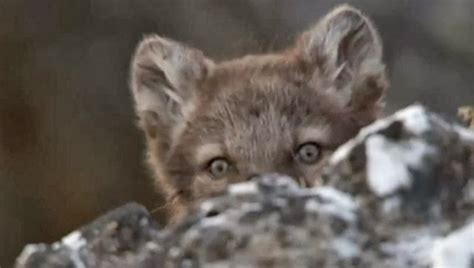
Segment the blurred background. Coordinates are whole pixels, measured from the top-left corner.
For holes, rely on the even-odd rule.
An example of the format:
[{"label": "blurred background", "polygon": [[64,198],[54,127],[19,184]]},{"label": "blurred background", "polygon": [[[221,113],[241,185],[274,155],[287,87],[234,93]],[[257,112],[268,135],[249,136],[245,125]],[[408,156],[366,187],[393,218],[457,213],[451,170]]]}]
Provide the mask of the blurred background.
[{"label": "blurred background", "polygon": [[[130,57],[137,42],[147,33],[158,33],[187,43],[201,49],[209,56],[218,60],[285,47],[301,32],[341,1],[301,0],[43,0],[0,0],[0,267],[10,266],[26,243],[53,241],[108,210],[130,201],[137,201],[152,209],[162,204],[159,196],[154,195],[149,177],[143,165],[143,146],[142,136],[135,126],[131,99],[127,85]],[[357,0],[348,2],[361,9],[372,18],[379,29],[385,45],[385,56],[392,85],[388,100],[388,112],[415,102],[421,102],[438,111],[448,115],[455,115],[457,106],[474,103],[474,0],[398,0]]]}]

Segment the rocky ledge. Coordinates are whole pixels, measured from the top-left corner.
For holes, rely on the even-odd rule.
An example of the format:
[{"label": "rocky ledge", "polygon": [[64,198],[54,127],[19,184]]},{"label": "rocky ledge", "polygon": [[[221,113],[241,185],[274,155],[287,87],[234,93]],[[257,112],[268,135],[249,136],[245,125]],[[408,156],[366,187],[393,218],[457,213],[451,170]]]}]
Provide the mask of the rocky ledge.
[{"label": "rocky ledge", "polygon": [[202,202],[197,212],[180,225],[166,229],[158,229],[147,210],[138,204],[129,204],[112,211],[86,226],[68,235],[57,243],[27,245],[17,260],[16,267],[237,267],[405,267],[474,268],[474,132],[445,120],[417,104],[402,110],[363,129],[358,136],[339,148],[332,157],[323,178],[325,185],[317,188],[301,188],[290,178],[278,175],[269,175],[252,182],[231,185],[224,195]]}]

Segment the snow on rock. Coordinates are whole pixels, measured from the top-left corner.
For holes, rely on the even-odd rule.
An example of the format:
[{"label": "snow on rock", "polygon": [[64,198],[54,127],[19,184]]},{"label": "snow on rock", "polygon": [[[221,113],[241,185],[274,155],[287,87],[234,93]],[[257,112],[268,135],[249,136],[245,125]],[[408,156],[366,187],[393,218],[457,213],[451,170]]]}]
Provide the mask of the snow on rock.
[{"label": "snow on rock", "polygon": [[71,251],[71,258],[75,266],[76,267],[81,268],[85,268],[86,266],[82,260],[81,261],[80,253],[79,251],[86,245],[87,241],[82,236],[81,232],[77,231],[75,231],[65,237],[61,240],[62,245],[69,248]]},{"label": "snow on rock", "polygon": [[[367,138],[366,144],[367,164],[367,175],[369,187],[379,196],[386,196],[402,189],[409,189],[412,185],[414,178],[409,168],[422,165],[424,157],[429,154],[433,154],[436,150],[425,143],[414,140],[408,141],[401,146],[397,143],[380,135],[374,135]],[[389,170],[392,172],[387,172]]]},{"label": "snow on rock", "polygon": [[[137,204],[131,203],[118,209],[111,211],[88,225],[75,231],[64,237],[61,241],[48,245],[44,244],[34,245],[27,245],[16,262],[16,267],[71,267],[75,268],[94,267],[151,267],[144,265],[150,262],[151,256],[158,255],[163,248],[157,243],[152,243],[156,246],[151,246],[147,243],[153,239],[157,242],[159,238],[158,232],[155,228],[154,224],[145,208]],[[126,258],[120,258],[127,253],[134,253]]]},{"label": "snow on rock", "polygon": [[320,197],[323,202],[321,202],[311,199],[306,202],[305,206],[307,210],[326,214],[334,216],[344,220],[348,222],[353,222],[357,219],[355,213],[358,207],[354,201],[353,201],[351,196],[337,190],[331,187],[322,187],[314,190],[314,194],[319,197]]},{"label": "snow on rock", "polygon": [[188,218],[178,225],[162,229],[158,228],[147,210],[136,204],[126,205],[110,212],[88,225],[73,232],[60,241],[52,244],[27,245],[15,264],[18,268],[41,267],[212,267],[387,267],[396,268],[409,267],[422,268],[471,267],[474,254],[474,135],[471,131],[445,121],[418,104],[402,110],[363,129],[358,136],[339,148],[332,157],[323,177],[324,186],[316,188],[301,188],[293,178],[277,174],[267,174],[253,181],[231,185],[223,195],[203,201]]},{"label": "snow on rock", "polygon": [[334,153],[326,170],[325,177],[328,184],[357,195],[366,189],[382,199],[379,211],[392,214],[398,210],[410,210],[413,218],[426,217],[435,217],[445,207],[455,201],[460,190],[474,174],[474,144],[470,142],[473,132],[458,125],[449,123],[420,105],[413,105],[362,129],[358,135],[341,147]]},{"label": "snow on rock", "polygon": [[254,183],[241,183],[237,184],[234,184],[229,186],[228,190],[231,195],[241,195],[254,194],[258,192],[258,189]]},{"label": "snow on rock", "polygon": [[[435,242],[447,233],[454,231],[455,227],[468,221],[474,214],[474,132],[468,129],[447,121],[420,105],[413,105],[362,129],[358,135],[341,147],[334,153],[326,170],[325,179],[327,184],[351,194],[356,201],[361,205],[364,212],[371,215],[371,220],[379,222],[375,228],[379,236],[391,238],[379,245],[380,251],[393,257],[388,264],[392,267],[462,267],[456,254],[467,255],[461,250],[456,249],[454,245],[445,241],[446,254],[441,254],[443,246],[435,246]],[[465,232],[464,244],[456,239],[456,245],[474,249],[474,239]],[[435,257],[431,258],[431,252],[437,252]],[[437,263],[448,263],[444,266],[432,262]],[[450,250],[455,250],[453,254],[449,255]]]},{"label": "snow on rock", "polygon": [[[298,267],[326,262],[329,267],[339,264],[358,262],[362,251],[361,245],[367,243],[367,238],[363,235],[359,226],[359,209],[351,196],[330,187],[322,187],[318,189],[300,188],[292,178],[273,174],[261,178],[255,181],[232,185],[225,195],[204,201],[197,209],[196,215],[176,228],[168,230],[157,230],[153,225],[139,226],[143,219],[151,220],[148,214],[142,214],[141,210],[126,208],[120,208],[87,227],[74,232],[53,246],[45,246],[46,250],[39,251],[31,246],[25,247],[25,252],[17,262],[17,267],[35,267],[40,264],[50,264],[51,257],[64,257],[72,267],[155,267],[258,267],[264,263],[271,263],[276,267]],[[128,215],[123,213],[117,216],[117,211],[128,211]],[[124,244],[118,246],[124,239],[131,239]],[[146,266],[148,262],[160,265],[154,266]],[[105,255],[102,243],[106,243]],[[137,213],[143,217],[139,222]],[[123,255],[123,250],[132,255]],[[128,231],[124,238],[124,228]],[[42,258],[31,257],[33,254]]]},{"label": "snow on rock", "polygon": [[433,266],[435,268],[450,268],[454,267],[459,268],[472,268],[474,264],[474,221],[463,228],[452,233],[445,238],[436,241],[432,252]]}]

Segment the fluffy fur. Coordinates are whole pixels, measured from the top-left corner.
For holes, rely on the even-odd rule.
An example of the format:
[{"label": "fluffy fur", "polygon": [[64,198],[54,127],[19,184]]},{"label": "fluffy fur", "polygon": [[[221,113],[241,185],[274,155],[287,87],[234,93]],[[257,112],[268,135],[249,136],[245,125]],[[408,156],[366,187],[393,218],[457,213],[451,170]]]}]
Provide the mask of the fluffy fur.
[{"label": "fluffy fur", "polygon": [[[377,117],[382,106],[382,98],[388,85],[385,75],[380,38],[372,23],[359,11],[349,6],[341,6],[332,11],[297,39],[295,45],[282,52],[262,55],[253,55],[218,63],[208,58],[200,51],[169,39],[154,35],[145,38],[139,45],[133,58],[131,69],[131,87],[140,124],[146,136],[149,164],[156,178],[156,187],[174,202],[170,209],[171,216],[176,220],[199,200],[220,193],[228,184],[246,180],[254,175],[277,172],[289,175],[306,185],[316,185],[322,168],[329,154],[339,145],[346,141]],[[317,142],[322,150],[320,160],[312,165],[304,165],[295,161],[295,149],[304,142]],[[233,167],[223,178],[216,180],[211,177],[207,169],[208,162],[215,157],[225,157]]]}]

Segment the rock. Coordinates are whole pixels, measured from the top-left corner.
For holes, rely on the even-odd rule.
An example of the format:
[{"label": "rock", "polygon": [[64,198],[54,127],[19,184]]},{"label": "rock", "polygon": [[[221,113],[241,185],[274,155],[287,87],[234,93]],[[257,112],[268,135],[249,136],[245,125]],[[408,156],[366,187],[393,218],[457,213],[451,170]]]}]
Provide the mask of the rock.
[{"label": "rock", "polygon": [[17,267],[74,267],[78,268],[87,267],[160,267],[163,251],[159,245],[161,236],[145,208],[138,204],[130,203],[106,214],[88,225],[65,236],[62,240],[51,245],[41,244],[27,245],[17,260]]},{"label": "rock", "polygon": [[266,175],[254,181],[231,185],[225,194],[205,201],[181,224],[163,229],[157,228],[147,211],[137,204],[130,204],[112,211],[89,225],[74,232],[52,245],[40,244],[27,246],[17,260],[16,267],[281,267],[434,267],[438,268],[459,267],[472,267],[474,248],[469,246],[474,240],[474,132],[448,122],[419,105],[415,105],[402,110],[363,129],[360,134],[335,152],[324,174],[325,185],[317,188],[300,188],[292,178],[276,174]]},{"label": "rock", "polygon": [[[353,139],[338,149],[333,155],[324,177],[326,184],[350,193],[371,221],[375,222],[372,237],[378,237],[383,241],[378,248],[382,254],[391,256],[390,267],[429,267],[437,257],[432,255],[434,242],[459,227],[473,222],[474,212],[474,133],[455,124],[451,124],[419,105],[413,105],[373,124],[364,129]],[[455,267],[453,266],[439,266],[440,260],[436,267]]]},{"label": "rock", "polygon": [[[380,220],[432,220],[436,218],[448,218],[453,222],[455,216],[460,217],[461,223],[468,215],[472,215],[472,207],[466,207],[466,203],[473,203],[472,197],[459,195],[466,189],[470,188],[474,174],[474,133],[457,125],[448,123],[439,116],[430,112],[420,105],[413,105],[371,125],[365,128],[353,139],[339,148],[333,155],[324,176],[326,184],[353,194],[355,198],[368,205],[375,202],[377,210],[373,216]],[[472,193],[469,191],[464,191],[467,196]]]}]

